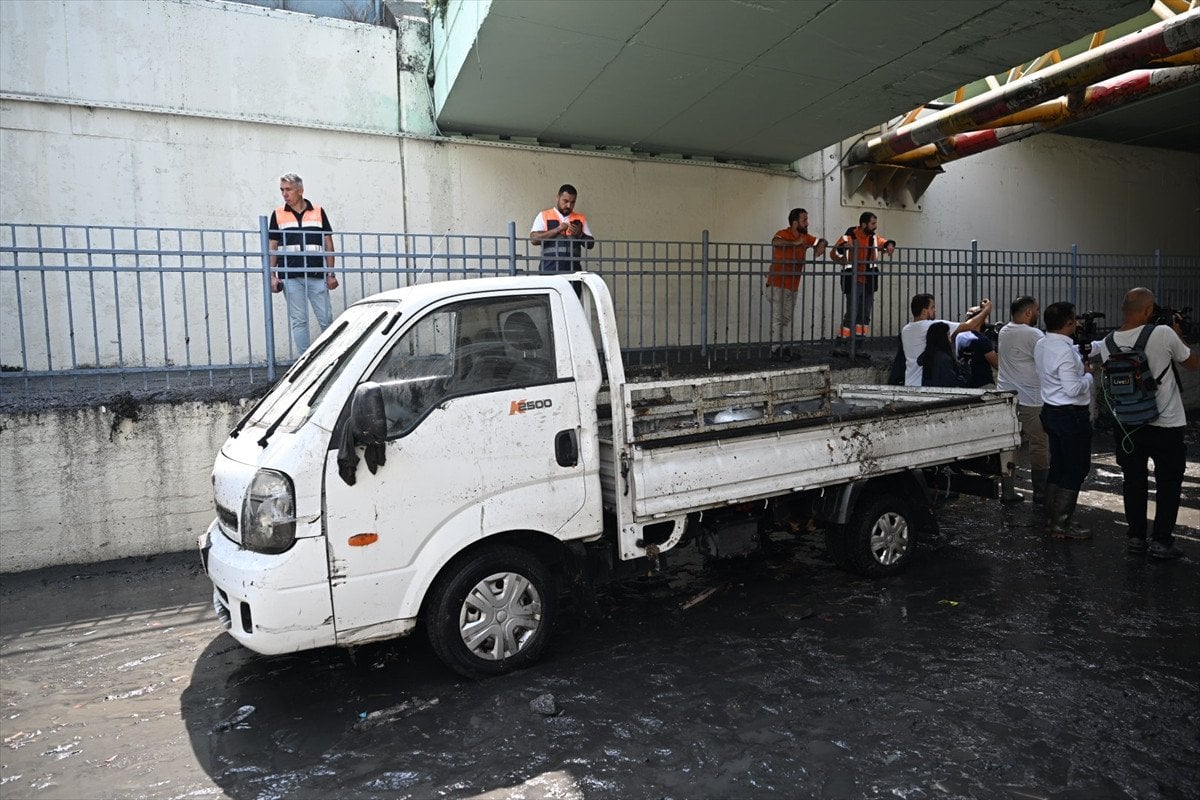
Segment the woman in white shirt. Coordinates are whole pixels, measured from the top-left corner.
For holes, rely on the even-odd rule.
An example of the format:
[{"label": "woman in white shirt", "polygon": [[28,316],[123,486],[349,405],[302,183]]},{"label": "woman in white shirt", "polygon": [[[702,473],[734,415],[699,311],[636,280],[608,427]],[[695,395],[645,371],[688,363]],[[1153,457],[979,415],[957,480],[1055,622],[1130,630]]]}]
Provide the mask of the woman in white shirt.
[{"label": "woman in white shirt", "polygon": [[1085,540],[1091,538],[1091,532],[1075,525],[1071,522],[1082,484],[1090,470],[1092,428],[1089,411],[1093,382],[1090,365],[1083,359],[1072,337],[1076,327],[1076,312],[1073,303],[1059,302],[1047,307],[1043,315],[1047,330],[1046,336],[1035,344],[1034,357],[1039,379],[1042,407],[1040,418],[1049,439],[1050,461],[1046,493],[1047,533],[1058,539]]}]

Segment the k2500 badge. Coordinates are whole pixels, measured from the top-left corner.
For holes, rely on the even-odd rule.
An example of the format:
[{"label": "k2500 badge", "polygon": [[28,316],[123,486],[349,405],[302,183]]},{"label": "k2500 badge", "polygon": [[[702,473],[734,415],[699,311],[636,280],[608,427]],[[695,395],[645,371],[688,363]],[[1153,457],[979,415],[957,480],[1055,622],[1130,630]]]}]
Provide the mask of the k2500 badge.
[{"label": "k2500 badge", "polygon": [[529,400],[524,400],[512,401],[510,405],[510,415],[523,414],[529,411],[544,409],[552,407],[552,399]]}]

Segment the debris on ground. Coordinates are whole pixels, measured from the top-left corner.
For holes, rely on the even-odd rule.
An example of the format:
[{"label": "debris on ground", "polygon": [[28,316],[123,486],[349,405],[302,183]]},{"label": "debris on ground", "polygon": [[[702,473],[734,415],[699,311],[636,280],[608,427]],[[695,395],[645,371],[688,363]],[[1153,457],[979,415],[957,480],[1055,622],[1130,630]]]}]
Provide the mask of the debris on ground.
[{"label": "debris on ground", "polygon": [[722,589],[727,588],[728,584],[722,584],[720,585],[711,587],[699,593],[686,602],[681,606],[681,610],[685,610],[701,603]]},{"label": "debris on ground", "polygon": [[537,714],[550,717],[558,715],[561,711],[557,703],[555,696],[551,693],[544,693],[531,700],[529,706],[531,711]]},{"label": "debris on ground", "polygon": [[354,726],[356,730],[366,730],[374,727],[391,723],[410,715],[437,705],[440,702],[438,698],[424,700],[415,697],[410,700],[391,707],[371,712],[362,712]]}]

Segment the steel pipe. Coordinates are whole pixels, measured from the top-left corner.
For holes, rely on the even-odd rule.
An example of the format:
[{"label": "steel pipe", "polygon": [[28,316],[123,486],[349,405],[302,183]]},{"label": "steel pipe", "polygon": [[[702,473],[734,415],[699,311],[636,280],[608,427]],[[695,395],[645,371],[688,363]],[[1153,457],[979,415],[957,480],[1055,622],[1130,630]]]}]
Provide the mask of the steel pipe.
[{"label": "steel pipe", "polygon": [[995,120],[1025,109],[1041,101],[1145,66],[1153,61],[1200,47],[1200,9],[1194,9],[1171,19],[1148,27],[1073,57],[877,137],[854,146],[847,161],[851,164],[892,162],[898,156],[957,134],[979,128]]}]

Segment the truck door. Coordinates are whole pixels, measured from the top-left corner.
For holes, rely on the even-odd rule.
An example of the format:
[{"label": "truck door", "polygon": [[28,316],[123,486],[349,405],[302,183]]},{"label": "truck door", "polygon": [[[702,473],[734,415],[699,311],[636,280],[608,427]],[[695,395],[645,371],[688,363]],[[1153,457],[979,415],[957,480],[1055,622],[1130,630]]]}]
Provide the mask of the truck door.
[{"label": "truck door", "polygon": [[400,606],[419,564],[438,563],[479,538],[507,530],[533,530],[561,536],[584,505],[588,489],[579,448],[580,408],[558,293],[548,291],[503,294],[443,303],[409,324],[364,378],[381,386],[389,424],[384,463],[374,475],[360,462],[352,486],[339,477],[336,448],[329,451],[325,468],[326,508],[335,625],[341,642],[394,634]]}]

